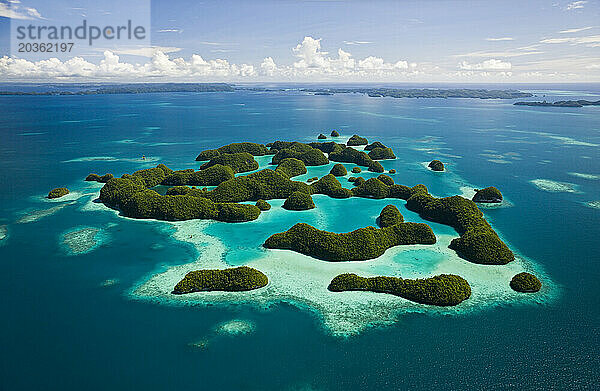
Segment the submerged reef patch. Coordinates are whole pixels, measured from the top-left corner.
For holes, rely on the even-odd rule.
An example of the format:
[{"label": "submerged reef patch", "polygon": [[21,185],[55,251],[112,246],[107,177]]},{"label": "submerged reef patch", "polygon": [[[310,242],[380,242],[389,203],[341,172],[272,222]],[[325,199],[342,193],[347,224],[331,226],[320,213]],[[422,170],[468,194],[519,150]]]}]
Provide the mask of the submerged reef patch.
[{"label": "submerged reef patch", "polygon": [[577,185],[570,183],[566,182],[562,182],[546,179],[537,179],[529,181],[540,190],[550,192],[556,192],[579,193]]},{"label": "submerged reef patch", "polygon": [[62,242],[71,254],[78,255],[86,253],[98,246],[99,242],[97,236],[100,232],[100,229],[92,227],[84,227],[78,229],[72,230],[62,235]]}]

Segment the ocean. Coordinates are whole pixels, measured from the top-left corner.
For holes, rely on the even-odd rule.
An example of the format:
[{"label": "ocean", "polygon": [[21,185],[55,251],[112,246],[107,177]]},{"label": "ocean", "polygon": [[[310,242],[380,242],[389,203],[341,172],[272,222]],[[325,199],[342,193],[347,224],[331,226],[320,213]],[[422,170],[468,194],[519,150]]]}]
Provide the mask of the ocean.
[{"label": "ocean", "polygon": [[[161,390],[183,388],[232,390],[563,389],[594,389],[599,385],[600,307],[600,107],[565,108],[513,106],[514,100],[372,98],[358,94],[315,96],[297,91],[262,92],[242,90],[228,93],[168,93],[72,96],[0,96],[0,237],[1,347],[0,383],[3,389]],[[478,266],[455,258],[443,243],[458,234],[451,227],[430,223],[439,240],[435,252],[421,246],[391,249],[374,261],[329,264],[287,251],[262,249],[264,239],[301,221],[329,231],[344,232],[375,224],[375,219],[385,204],[396,204],[407,221],[424,221],[404,207],[404,200],[336,199],[315,195],[316,209],[300,212],[283,211],[280,199],[256,221],[238,224],[199,221],[176,223],[127,219],[95,202],[101,185],[82,180],[90,173],[121,175],[162,163],[173,169],[198,168],[197,153],[236,141],[269,142],[277,140],[310,142],[334,129],[344,138],[357,134],[392,147],[398,159],[381,162],[386,170],[396,168],[395,182],[411,186],[423,183],[434,196],[471,195],[474,188],[498,186],[506,200],[500,207],[481,207],[486,218],[519,258],[506,266]],[[419,305],[389,295],[361,292],[328,293],[317,289],[330,275],[356,270],[369,274],[421,277],[460,270],[473,285],[473,297],[456,307],[443,309]],[[261,294],[199,294],[173,299],[167,291],[185,269],[247,265],[261,266],[274,284]],[[600,85],[518,87],[546,97],[533,100],[600,99]],[[506,286],[511,276],[522,270],[533,271],[544,284],[539,294],[516,294]],[[50,189],[64,186],[72,190],[69,196],[53,201],[44,198]],[[435,174],[423,165],[433,159],[443,160],[448,170]],[[328,173],[330,166],[313,167],[296,181]],[[268,167],[269,157],[258,157],[261,168]],[[376,175],[362,171],[365,179]]]}]

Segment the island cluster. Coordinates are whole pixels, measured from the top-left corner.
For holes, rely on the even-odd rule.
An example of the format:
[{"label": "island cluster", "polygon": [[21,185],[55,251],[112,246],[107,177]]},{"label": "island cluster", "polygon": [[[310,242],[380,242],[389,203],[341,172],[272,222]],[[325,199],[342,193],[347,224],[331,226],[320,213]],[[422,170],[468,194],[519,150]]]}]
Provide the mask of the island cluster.
[{"label": "island cluster", "polygon": [[[385,174],[380,160],[397,158],[392,149],[378,141],[371,143],[364,137],[353,135],[346,143],[277,141],[266,144],[242,142],[202,151],[195,160],[202,162],[198,170],[191,169],[175,171],[162,164],[121,176],[90,174],[85,180],[104,183],[100,192],[99,201],[131,218],[173,221],[196,219],[207,219],[231,223],[252,221],[272,208],[267,200],[284,199],[283,208],[293,213],[316,208],[312,195],[321,194],[338,199],[357,197],[376,199],[401,199],[406,201],[406,207],[426,220],[451,226],[460,234],[449,245],[461,258],[473,263],[487,265],[504,265],[514,260],[515,256],[485,219],[475,202],[489,203],[502,202],[502,194],[494,186],[478,190],[472,200],[457,196],[438,198],[430,194],[424,185],[409,186],[397,184],[391,176]],[[369,226],[345,233],[337,233],[320,230],[306,223],[297,223],[286,231],[272,234],[262,245],[268,249],[291,250],[320,260],[332,262],[363,261],[379,257],[389,248],[402,245],[430,245],[436,243],[436,237],[429,224],[406,222],[396,206],[386,205],[376,220],[377,227]],[[471,296],[471,289],[467,281],[459,276],[442,274],[428,278],[414,280],[383,276],[365,278],[350,273],[334,277],[329,286],[330,291],[362,290],[396,295],[418,303],[442,306],[457,305]],[[199,270],[188,273],[173,289],[173,294],[207,291],[243,291],[262,288],[269,284],[267,276],[258,270],[243,266],[221,270]],[[540,290],[541,282],[532,274],[520,273],[509,282],[513,290],[520,292],[534,292]],[[307,173],[307,166],[321,166],[335,162],[328,175],[309,179],[308,183],[291,179]],[[352,174],[361,174],[362,168],[380,175],[366,179],[361,176],[347,178],[354,185],[351,189],[342,186],[338,178],[349,176],[343,163],[353,164]],[[273,168],[260,169],[255,157],[270,155]],[[48,193],[48,198],[58,198],[68,193],[68,189],[58,188]],[[437,159],[428,164],[433,171],[445,171],[444,164]],[[168,187],[165,196],[156,191],[158,185]],[[339,132],[333,130],[329,137],[340,138]],[[328,138],[322,132],[316,139],[323,140]],[[205,186],[215,186],[210,191]]]}]

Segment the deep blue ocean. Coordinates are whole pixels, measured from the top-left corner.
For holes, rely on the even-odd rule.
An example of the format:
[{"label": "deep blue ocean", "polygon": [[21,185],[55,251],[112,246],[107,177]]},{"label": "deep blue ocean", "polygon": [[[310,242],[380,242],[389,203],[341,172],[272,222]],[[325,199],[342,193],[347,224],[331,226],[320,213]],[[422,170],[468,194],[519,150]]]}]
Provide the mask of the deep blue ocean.
[{"label": "deep blue ocean", "polygon": [[[323,390],[476,389],[499,390],[598,389],[600,378],[600,107],[565,108],[512,106],[513,100],[372,98],[356,94],[314,96],[298,92],[264,92],[238,91],[231,93],[183,93],[71,96],[0,96],[0,225],[7,233],[0,243],[0,352],[0,390],[167,390],[171,389],[220,390]],[[200,151],[238,141],[311,140],[336,128],[346,137],[356,133],[394,148],[397,159],[383,163],[386,169],[397,168],[396,182],[412,186],[423,182],[437,196],[460,194],[462,186],[483,187],[493,185],[501,189],[511,206],[484,210],[487,219],[515,251],[534,262],[552,282],[554,298],[542,304],[507,303],[452,316],[426,312],[401,314],[395,324],[369,328],[348,338],[330,334],[317,314],[289,303],[278,303],[265,310],[249,305],[182,306],[131,298],[131,289],[165,268],[195,261],[199,250],[174,238],[166,223],[125,220],[111,212],[82,210],[100,187],[83,181],[89,172],[122,174],[163,163],[174,169],[197,168],[196,156]],[[266,232],[238,229],[224,223],[212,223],[205,233],[220,236],[228,247],[227,263],[240,265],[253,256],[266,236],[285,229],[273,223]],[[363,206],[332,209],[326,227],[341,232],[372,224],[372,216],[386,203],[363,199]],[[536,100],[600,99],[600,85],[548,86],[535,87]],[[96,246],[81,254],[73,254],[64,243],[64,234],[81,227],[97,228]],[[254,332],[234,336],[217,334],[215,327],[236,318],[252,323]],[[84,196],[54,203],[43,199],[50,189],[64,186]],[[447,163],[448,171],[443,178],[425,169],[421,163],[437,158]],[[204,350],[188,345],[206,335],[212,339]],[[310,173],[321,176],[329,170],[314,168]]]}]

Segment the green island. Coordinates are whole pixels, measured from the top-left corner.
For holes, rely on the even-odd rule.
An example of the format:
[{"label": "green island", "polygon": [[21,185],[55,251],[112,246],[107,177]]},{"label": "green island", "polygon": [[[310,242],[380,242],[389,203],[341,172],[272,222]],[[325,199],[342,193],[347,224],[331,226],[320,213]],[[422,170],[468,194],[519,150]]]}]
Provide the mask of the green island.
[{"label": "green island", "polygon": [[382,210],[377,220],[379,226],[382,228],[388,227],[404,222],[404,218],[396,206],[392,205],[386,205]]},{"label": "green island", "polygon": [[191,271],[179,282],[175,286],[172,293],[177,295],[205,291],[226,291],[235,292],[252,290],[264,287],[268,284],[268,279],[266,275],[255,269],[245,266],[234,268]]},{"label": "green island", "polygon": [[575,107],[577,108],[587,106],[600,106],[600,100],[596,101],[580,100],[569,100],[565,101],[548,102],[544,101],[523,101],[514,103],[514,105],[519,106],[529,106],[552,107]]},{"label": "green island", "polygon": [[330,171],[330,175],[331,174],[335,176],[343,176],[347,175],[347,170],[345,166],[339,163],[338,163],[334,165]]},{"label": "green island", "polygon": [[502,193],[495,187],[491,186],[483,189],[476,189],[476,194],[472,197],[472,201],[476,202],[485,203],[498,203],[502,202],[503,198]]},{"label": "green island", "polygon": [[219,154],[200,166],[200,171],[216,165],[229,166],[236,173],[241,173],[251,171],[258,169],[259,165],[251,154],[246,152],[239,152],[235,153],[227,153]]},{"label": "green island", "polygon": [[321,133],[322,134],[319,134],[317,138],[320,139],[327,139],[327,135],[326,137],[325,135]]},{"label": "green island", "polygon": [[298,191],[295,191],[286,199],[282,207],[288,210],[298,211],[307,210],[315,208],[315,205],[310,195],[306,193]]},{"label": "green island", "polygon": [[99,175],[94,173],[90,173],[85,179],[85,181],[93,181],[101,183],[105,183],[109,180],[115,177],[112,175],[114,174],[108,173],[102,176]]},{"label": "green island", "polygon": [[332,292],[355,291],[368,291],[380,293],[386,293],[398,296],[417,303],[439,306],[453,306],[459,304],[471,296],[471,288],[468,282],[460,276],[449,274],[443,274],[428,278],[422,279],[404,279],[397,277],[390,277],[382,276],[366,278],[350,273],[335,276],[327,288]]},{"label": "green island", "polygon": [[264,200],[260,199],[256,201],[255,206],[259,208],[259,210],[264,211],[270,210],[271,209],[271,205],[267,202]]},{"label": "green island", "polygon": [[532,274],[525,272],[523,272],[516,275],[511,279],[510,283],[510,287],[514,290],[518,292],[527,293],[531,293],[538,292],[541,288],[542,284],[538,278]]},{"label": "green island", "polygon": [[331,137],[338,137],[341,135],[335,130],[333,130],[330,134]]},{"label": "green island", "polygon": [[248,142],[241,142],[239,143],[234,143],[226,145],[216,149],[211,149],[203,151],[197,156],[196,161],[207,161],[217,156],[222,154],[243,153],[243,152],[248,153],[254,156],[263,156],[268,153],[268,148],[264,145],[256,143]]},{"label": "green island", "polygon": [[285,232],[274,234],[266,240],[263,246],[272,249],[285,249],[290,250],[319,259],[327,261],[362,261],[379,257],[389,248],[400,245],[417,244],[434,244],[436,240],[434,233],[428,225],[421,223],[400,222],[394,225],[383,228],[368,227],[359,229],[346,233],[336,233],[320,230],[305,223],[297,223]]},{"label": "green island", "polygon": [[281,160],[277,167],[275,171],[283,174],[290,178],[307,173],[306,167],[303,161],[295,158],[286,158]]},{"label": "green island", "polygon": [[68,194],[69,194],[69,190],[66,188],[55,188],[50,191],[47,196],[48,199],[54,199],[62,197]]},{"label": "green island", "polygon": [[435,171],[440,172],[445,170],[444,164],[441,161],[437,160],[432,160],[428,165],[429,168],[433,171]]},{"label": "green island", "polygon": [[235,177],[235,173],[232,167],[228,165],[215,164],[207,168],[196,171],[192,169],[174,171],[163,179],[161,183],[162,185],[173,186],[192,185],[190,186],[215,186],[225,181]]},{"label": "green island", "polygon": [[353,173],[361,173],[362,171],[363,170],[359,167],[353,167],[351,171]]},{"label": "green island", "polygon": [[347,142],[346,145],[349,146],[355,146],[366,145],[368,144],[368,140],[367,139],[355,134],[356,135],[351,136]]},{"label": "green island", "polygon": [[368,154],[369,157],[373,160],[395,159],[396,159],[396,157],[391,148],[373,148]]},{"label": "green island", "polygon": [[[121,178],[110,179],[101,189],[99,200],[107,206],[120,210],[124,216],[143,219],[154,219],[170,221],[197,219],[210,219],[227,222],[241,222],[255,220],[260,214],[259,208],[253,205],[240,204],[223,202],[214,202],[209,199],[182,194],[174,195],[161,195],[150,188],[160,184],[173,171],[161,164],[154,168],[139,170],[130,175],[126,174]],[[190,187],[175,187],[175,188],[192,190]]]},{"label": "green island", "polygon": [[[395,183],[391,177],[383,173],[383,167],[366,153],[336,142],[301,143],[297,142],[277,141],[266,144],[236,143],[201,152],[195,160],[204,161],[199,170],[190,169],[174,171],[162,164],[117,178],[109,174],[102,176],[91,174],[85,180],[105,182],[98,199],[107,206],[118,210],[127,217],[170,221],[204,219],[233,223],[256,220],[262,212],[271,209],[268,199],[285,199],[282,208],[290,211],[307,210],[316,207],[311,195],[320,194],[339,199],[355,197],[405,200],[407,208],[427,220],[452,226],[460,236],[451,241],[449,247],[465,260],[478,264],[502,265],[514,260],[514,255],[487,222],[473,201],[459,196],[439,198],[432,196],[423,184],[410,187]],[[273,234],[264,241],[263,248],[289,250],[325,261],[363,261],[380,257],[390,248],[401,245],[430,245],[436,243],[436,238],[430,226],[424,223],[406,222],[396,206],[390,204],[383,208],[376,221],[378,228],[370,226],[343,233],[337,233],[320,230],[306,223],[297,223],[286,231]],[[470,296],[470,285],[461,276],[441,275],[425,279],[410,280],[393,277],[362,278],[355,275],[339,275],[330,283],[330,291],[368,290],[393,294],[420,303],[444,306],[458,304]],[[255,289],[267,284],[266,276],[254,269],[246,267],[221,270],[201,270],[188,273],[173,290],[174,294],[212,290],[242,290]],[[344,176],[348,173],[344,165],[336,162],[326,176],[309,178],[308,183],[291,179],[307,173],[307,166],[328,164],[332,161],[356,164],[380,173],[376,178],[351,177],[347,180],[355,185],[350,189],[343,187],[336,176]],[[367,143],[366,139],[356,135],[355,142],[366,146],[375,159],[393,151],[380,142]],[[516,290],[533,291],[531,278],[515,277],[510,285]],[[248,173],[259,168],[254,156],[272,155],[271,163],[275,167]],[[475,199],[487,202],[498,195],[490,188],[482,189]],[[163,196],[153,189],[160,185],[169,187]],[[212,190],[194,186],[215,186]]]}]

